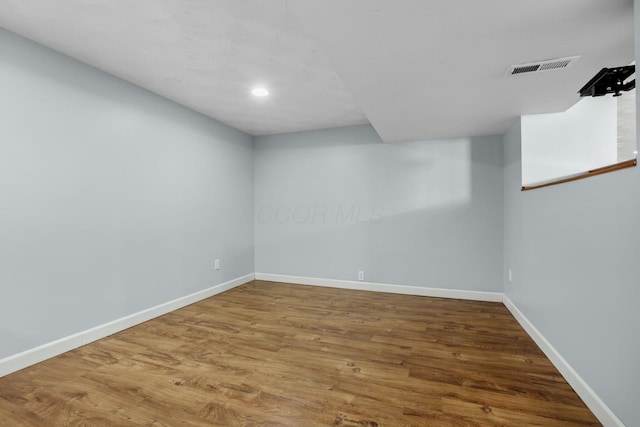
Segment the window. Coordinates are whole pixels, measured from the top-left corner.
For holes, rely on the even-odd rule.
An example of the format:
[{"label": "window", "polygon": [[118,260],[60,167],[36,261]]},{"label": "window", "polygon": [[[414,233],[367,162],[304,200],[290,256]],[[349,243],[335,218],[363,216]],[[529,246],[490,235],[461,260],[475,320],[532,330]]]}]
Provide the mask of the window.
[{"label": "window", "polygon": [[636,131],[636,98],[634,89],[616,97],[611,95],[581,98],[579,102],[564,112],[522,116],[522,180],[523,190],[533,189],[597,175],[635,165],[637,154]]}]

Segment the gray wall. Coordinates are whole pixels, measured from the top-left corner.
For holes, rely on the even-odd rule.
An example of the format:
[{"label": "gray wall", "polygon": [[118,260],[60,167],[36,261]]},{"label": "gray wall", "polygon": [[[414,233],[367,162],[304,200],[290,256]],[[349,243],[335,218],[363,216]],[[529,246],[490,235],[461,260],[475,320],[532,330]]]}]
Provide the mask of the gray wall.
[{"label": "gray wall", "polygon": [[[1,358],[199,290],[253,272],[253,166],[252,137],[0,29],[0,327],[0,354]],[[213,270],[213,258],[221,258],[222,270]]]},{"label": "gray wall", "polygon": [[502,291],[502,139],[498,137],[388,144],[382,142],[371,126],[352,127],[260,137],[255,139],[255,235],[257,272],[349,280],[357,280],[357,270],[365,270],[365,280],[371,282],[488,291]]},{"label": "gray wall", "polygon": [[[518,123],[505,135],[504,152],[505,167],[504,182],[505,219],[504,268],[513,268],[513,283],[505,276],[505,293],[589,385],[627,426],[640,426],[640,367],[640,269],[640,171],[638,167],[561,185],[521,193],[520,128]],[[640,43],[636,35],[636,58]],[[636,15],[640,10],[640,4],[636,3]]]},{"label": "gray wall", "polygon": [[[500,292],[504,278],[504,291],[627,425],[640,425],[640,371],[636,365],[640,350],[639,286],[640,244],[637,226],[640,215],[640,167],[559,186],[521,193],[519,122],[505,135],[503,176],[501,138],[491,137],[384,145],[370,126],[353,127],[255,138],[255,175],[251,137],[73,60],[0,30],[0,358],[74,333],[251,272],[258,272],[355,280],[357,269],[366,271],[366,281]],[[214,272],[212,259],[221,258],[223,269]],[[513,283],[500,274],[512,267]]]}]

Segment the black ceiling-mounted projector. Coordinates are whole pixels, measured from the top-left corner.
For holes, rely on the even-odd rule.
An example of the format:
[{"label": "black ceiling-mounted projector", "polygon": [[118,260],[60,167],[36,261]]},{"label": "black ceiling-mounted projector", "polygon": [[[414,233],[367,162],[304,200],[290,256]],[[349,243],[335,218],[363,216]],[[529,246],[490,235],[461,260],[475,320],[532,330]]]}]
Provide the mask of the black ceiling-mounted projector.
[{"label": "black ceiling-mounted projector", "polygon": [[626,66],[611,68],[604,68],[600,71],[578,92],[582,98],[589,96],[594,97],[603,96],[611,93],[616,97],[621,95],[621,92],[628,91],[635,89],[635,79],[625,83],[626,80],[635,73],[635,64]]}]

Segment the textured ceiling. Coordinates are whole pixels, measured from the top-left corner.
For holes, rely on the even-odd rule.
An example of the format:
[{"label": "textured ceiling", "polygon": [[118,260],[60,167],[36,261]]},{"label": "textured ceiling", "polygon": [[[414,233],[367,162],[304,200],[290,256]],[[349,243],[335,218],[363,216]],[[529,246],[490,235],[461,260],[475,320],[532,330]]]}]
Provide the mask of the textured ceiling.
[{"label": "textured ceiling", "polygon": [[[520,114],[562,111],[577,102],[576,91],[602,67],[628,64],[633,58],[633,0],[480,0],[135,0],[0,0],[0,26],[78,59],[254,135],[342,126],[371,122],[383,139],[388,142],[502,133]],[[566,70],[513,77],[504,76],[509,65],[580,54],[582,59]],[[249,94],[256,84],[270,88],[271,96],[257,99]]]},{"label": "textured ceiling", "polygon": [[[252,0],[232,1],[210,0],[55,0],[0,0],[0,26],[138,85],[251,134],[256,135],[368,123],[366,118],[313,40],[304,33],[290,13],[285,0]],[[268,87],[271,93],[268,98],[255,98],[249,93],[256,84]]]}]

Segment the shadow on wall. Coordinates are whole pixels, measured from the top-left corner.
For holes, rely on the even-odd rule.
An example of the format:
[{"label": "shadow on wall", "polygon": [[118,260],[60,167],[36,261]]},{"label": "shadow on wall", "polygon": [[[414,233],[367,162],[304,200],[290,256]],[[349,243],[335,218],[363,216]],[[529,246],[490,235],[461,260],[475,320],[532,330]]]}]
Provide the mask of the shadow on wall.
[{"label": "shadow on wall", "polygon": [[[501,139],[497,137],[383,144],[369,126],[351,128],[298,134],[298,138],[268,139],[257,142],[256,201],[256,255],[257,271],[316,277],[356,280],[358,270],[367,271],[367,281],[480,290],[499,290],[501,282],[502,249],[502,178]],[[352,142],[340,145],[341,138]],[[459,268],[470,263],[473,267]]]},{"label": "shadow on wall", "polygon": [[[307,160],[295,170],[290,169],[286,179],[282,174],[274,185],[288,196],[264,200],[256,208],[256,224],[265,228],[278,228],[283,231],[295,229],[298,235],[362,225],[375,225],[395,216],[400,216],[415,212],[425,212],[469,204],[471,200],[471,143],[469,139],[447,141],[365,145],[360,146],[361,150],[339,150],[340,146],[330,147],[324,146],[324,151],[305,145],[307,152],[301,153]],[[332,185],[321,188],[327,180],[326,174],[333,174]],[[434,144],[426,150],[427,144]]]}]

